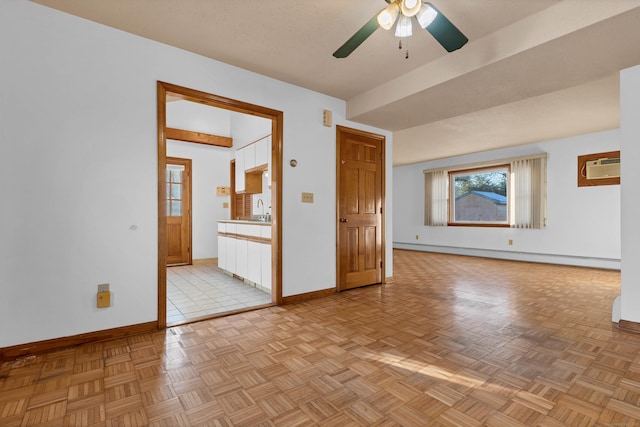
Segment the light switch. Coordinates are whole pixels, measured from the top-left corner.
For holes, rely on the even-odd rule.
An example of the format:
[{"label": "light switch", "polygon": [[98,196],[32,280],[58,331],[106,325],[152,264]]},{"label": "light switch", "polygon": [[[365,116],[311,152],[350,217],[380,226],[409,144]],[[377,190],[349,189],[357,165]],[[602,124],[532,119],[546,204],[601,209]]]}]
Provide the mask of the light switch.
[{"label": "light switch", "polygon": [[323,125],[327,127],[331,127],[332,125],[332,112],[329,110],[323,110]]},{"label": "light switch", "polygon": [[314,193],[302,192],[302,202],[305,203],[313,203],[314,201]]}]

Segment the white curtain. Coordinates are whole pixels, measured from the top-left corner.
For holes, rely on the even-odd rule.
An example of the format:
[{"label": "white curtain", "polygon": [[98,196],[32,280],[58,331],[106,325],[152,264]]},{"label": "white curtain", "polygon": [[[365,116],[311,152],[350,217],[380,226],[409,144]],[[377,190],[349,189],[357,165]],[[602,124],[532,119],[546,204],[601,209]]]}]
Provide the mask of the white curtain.
[{"label": "white curtain", "polygon": [[511,196],[512,222],[511,226],[515,228],[543,228],[546,224],[546,157],[515,159],[511,163]]},{"label": "white curtain", "polygon": [[447,171],[443,170],[429,172],[425,172],[425,225],[432,226],[446,226],[448,222],[448,187],[449,181]]}]

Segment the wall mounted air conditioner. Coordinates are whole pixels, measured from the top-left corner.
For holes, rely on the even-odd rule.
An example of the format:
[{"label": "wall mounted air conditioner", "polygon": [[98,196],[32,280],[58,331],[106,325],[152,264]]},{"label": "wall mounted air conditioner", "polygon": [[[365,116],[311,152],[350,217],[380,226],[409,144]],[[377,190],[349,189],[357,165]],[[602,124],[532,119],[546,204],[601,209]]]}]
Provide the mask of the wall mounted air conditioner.
[{"label": "wall mounted air conditioner", "polygon": [[620,158],[602,158],[595,160],[586,162],[586,179],[599,179],[620,177]]}]

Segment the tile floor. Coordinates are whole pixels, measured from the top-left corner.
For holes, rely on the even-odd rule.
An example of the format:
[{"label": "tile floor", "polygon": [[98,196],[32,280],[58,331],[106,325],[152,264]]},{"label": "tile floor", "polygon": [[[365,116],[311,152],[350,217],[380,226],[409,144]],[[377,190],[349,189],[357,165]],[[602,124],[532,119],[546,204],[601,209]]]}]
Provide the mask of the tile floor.
[{"label": "tile floor", "polygon": [[201,261],[194,265],[170,267],[167,268],[167,325],[174,325],[205,316],[227,312],[271,303],[271,295],[251,285],[227,275],[217,267],[215,260]]}]

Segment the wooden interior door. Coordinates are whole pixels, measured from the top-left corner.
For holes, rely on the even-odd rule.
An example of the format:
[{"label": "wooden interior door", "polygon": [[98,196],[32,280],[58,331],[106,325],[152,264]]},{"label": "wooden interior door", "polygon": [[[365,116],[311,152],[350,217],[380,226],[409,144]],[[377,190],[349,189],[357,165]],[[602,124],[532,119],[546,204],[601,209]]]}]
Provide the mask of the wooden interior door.
[{"label": "wooden interior door", "polygon": [[383,274],[383,217],[384,137],[354,130],[338,127],[337,142],[337,202],[338,230],[337,234],[338,248],[337,258],[338,280],[338,291],[382,282]]},{"label": "wooden interior door", "polygon": [[167,157],[166,164],[166,213],[167,235],[167,265],[183,265],[192,263],[191,242],[191,159],[186,159]]}]

